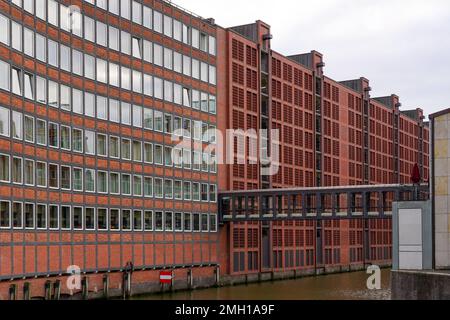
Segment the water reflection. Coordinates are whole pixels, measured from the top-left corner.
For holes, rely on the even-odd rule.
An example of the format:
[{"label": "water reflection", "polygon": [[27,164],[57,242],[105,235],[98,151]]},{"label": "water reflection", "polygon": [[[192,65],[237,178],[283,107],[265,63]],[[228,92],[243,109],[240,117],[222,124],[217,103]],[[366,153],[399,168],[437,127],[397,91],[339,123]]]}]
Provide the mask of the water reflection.
[{"label": "water reflection", "polygon": [[304,278],[293,280],[279,281],[210,289],[170,293],[135,297],[135,299],[154,300],[265,300],[389,300],[391,296],[390,289],[390,270],[382,270],[382,290],[368,290],[366,286],[366,281],[369,276],[364,272],[347,273]]}]

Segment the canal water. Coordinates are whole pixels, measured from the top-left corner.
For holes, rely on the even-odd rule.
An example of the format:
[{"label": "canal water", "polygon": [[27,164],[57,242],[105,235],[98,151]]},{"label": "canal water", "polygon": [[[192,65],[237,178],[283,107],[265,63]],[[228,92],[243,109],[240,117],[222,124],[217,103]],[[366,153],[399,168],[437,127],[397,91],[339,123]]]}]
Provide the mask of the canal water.
[{"label": "canal water", "polygon": [[358,272],[308,277],[292,280],[278,281],[218,288],[160,294],[136,297],[133,299],[146,300],[389,300],[391,297],[390,286],[390,270],[382,270],[382,290],[368,290],[366,283],[369,275],[364,272]]}]

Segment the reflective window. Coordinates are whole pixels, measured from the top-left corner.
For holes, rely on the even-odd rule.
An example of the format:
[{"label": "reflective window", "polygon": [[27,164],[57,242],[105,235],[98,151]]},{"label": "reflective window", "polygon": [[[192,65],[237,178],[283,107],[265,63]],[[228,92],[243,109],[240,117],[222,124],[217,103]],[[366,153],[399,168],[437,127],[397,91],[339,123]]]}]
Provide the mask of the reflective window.
[{"label": "reflective window", "polygon": [[45,79],[38,76],[36,78],[36,99],[39,103],[46,104],[47,100],[47,83]]},{"label": "reflective window", "polygon": [[155,44],[153,45],[154,49],[154,53],[153,60],[154,58],[154,63],[159,66],[163,66],[163,47],[157,44]]},{"label": "reflective window", "polygon": [[12,114],[12,137],[16,139],[22,140],[23,134],[23,122],[22,113],[17,112],[13,111]]},{"label": "reflective window", "polygon": [[126,54],[131,54],[131,36],[129,33],[122,31],[121,32],[121,52],[122,52]]},{"label": "reflective window", "polygon": [[14,68],[12,68],[12,92],[17,95],[22,95],[22,74],[21,70]]},{"label": "reflective window", "polygon": [[54,0],[47,0],[48,8],[47,6],[48,11],[47,9],[48,18],[47,21],[51,24],[58,26],[58,2],[57,2]]},{"label": "reflective window", "polygon": [[83,114],[83,92],[74,88],[72,91],[72,105],[74,113]]},{"label": "reflective window", "polygon": [[119,101],[113,99],[109,99],[109,120],[113,122],[118,123],[120,122],[120,106]]},{"label": "reflective window", "polygon": [[132,75],[133,73],[133,91],[135,92],[142,93],[142,75],[140,72],[133,70]]},{"label": "reflective window", "polygon": [[72,51],[72,63],[73,65],[72,72],[78,75],[82,76],[83,74],[83,55],[81,52],[74,49]]},{"label": "reflective window", "polygon": [[48,39],[48,63],[53,66],[58,67],[58,43],[52,40]]},{"label": "reflective window", "polygon": [[125,67],[121,66],[121,86],[123,89],[130,90],[131,88],[131,73],[130,69]]},{"label": "reflective window", "polygon": [[36,34],[36,58],[41,61],[46,62],[47,43],[46,38],[38,34]]},{"label": "reflective window", "polygon": [[0,15],[0,30],[2,30],[2,32],[0,34],[0,42],[5,43],[3,44],[9,45],[9,19],[6,17],[2,15]]},{"label": "reflective window", "polygon": [[133,36],[132,40],[133,56],[138,59],[142,59],[142,49],[141,47],[142,41],[140,38],[134,37]]},{"label": "reflective window", "polygon": [[106,120],[108,119],[107,114],[107,98],[101,96],[97,96],[97,102],[96,106],[97,112],[97,118],[104,120]]},{"label": "reflective window", "polygon": [[0,88],[9,91],[10,89],[10,66],[9,64],[2,61],[0,61]]},{"label": "reflective window", "polygon": [[59,106],[59,87],[58,83],[52,81],[48,81],[48,104],[53,107],[58,108]]},{"label": "reflective window", "polygon": [[35,97],[34,92],[35,85],[34,82],[34,75],[28,73],[24,73],[24,94],[25,98],[29,99],[34,100]]},{"label": "reflective window", "polygon": [[177,20],[173,20],[173,38],[178,41],[182,41],[182,23]]},{"label": "reflective window", "polygon": [[11,23],[11,42],[12,48],[13,48],[19,51],[22,51],[22,26],[19,24],[13,21]]},{"label": "reflective window", "polygon": [[109,84],[114,86],[118,87],[120,86],[119,79],[119,65],[109,62]]},{"label": "reflective window", "polygon": [[168,16],[164,16],[164,34],[169,37],[172,37],[172,18]]},{"label": "reflective window", "polygon": [[62,45],[60,45],[60,68],[66,71],[70,72],[71,70],[71,62],[70,55],[71,57],[70,49],[69,47]]},{"label": "reflective window", "polygon": [[174,51],[173,62],[173,70],[179,73],[182,73],[182,54],[179,53]]},{"label": "reflective window", "polygon": [[142,127],[142,107],[134,105],[133,106],[133,126],[138,127]]},{"label": "reflective window", "polygon": [[34,33],[32,30],[25,28],[24,29],[24,53],[32,57],[34,57]]},{"label": "reflective window", "polygon": [[60,101],[60,105],[62,109],[69,111],[71,111],[71,88],[67,86],[61,85],[60,88],[60,96],[61,94]]},{"label": "reflective window", "polygon": [[151,9],[146,6],[144,6],[143,9],[143,25],[147,28],[152,29],[152,18],[153,12],[152,14],[152,9]]},{"label": "reflective window", "polygon": [[109,156],[113,158],[119,158],[120,156],[120,147],[119,138],[111,136],[110,135],[109,142]]},{"label": "reflective window", "polygon": [[85,148],[85,153],[88,154],[95,155],[95,133],[91,131],[87,130],[85,130],[85,145],[84,150]]},{"label": "reflective window", "polygon": [[85,72],[84,73],[85,77],[95,80],[95,58],[92,56],[85,54],[84,57],[84,68]]},{"label": "reflective window", "polygon": [[131,12],[130,5],[130,0],[120,0],[120,12],[122,17],[126,19],[130,20],[130,10]]},{"label": "reflective window", "polygon": [[139,3],[135,1],[133,1],[132,4],[132,21],[138,24],[142,24],[142,5]]},{"label": "reflective window", "polygon": [[34,0],[23,0],[23,6],[24,10],[32,14],[34,13]]},{"label": "reflective window", "polygon": [[127,103],[123,102],[121,104],[121,121],[122,123],[127,125],[131,125],[131,105]]},{"label": "reflective window", "polygon": [[152,76],[145,74],[144,75],[144,80],[143,78],[144,84],[143,82],[144,88],[144,94],[149,96],[153,96],[153,80]]},{"label": "reflective window", "polygon": [[92,42],[95,42],[95,21],[89,17],[85,15],[84,16],[84,38]]},{"label": "reflective window", "polygon": [[104,83],[107,83],[108,79],[107,74],[107,61],[100,59],[97,58],[97,81]]},{"label": "reflective window", "polygon": [[109,0],[108,3],[109,4],[108,7],[109,12],[113,13],[114,14],[119,15],[119,0]]},{"label": "reflective window", "polygon": [[97,21],[96,26],[97,35],[96,36],[97,44],[107,47],[107,39],[108,38],[107,31],[107,25],[101,22]]},{"label": "reflective window", "polygon": [[43,120],[37,119],[36,122],[36,143],[40,145],[46,145],[47,143],[47,126],[45,121]]},{"label": "reflective window", "polygon": [[36,4],[36,16],[41,19],[44,20],[46,20],[46,0],[35,0]]},{"label": "reflective window", "polygon": [[116,28],[112,26],[109,26],[109,48],[114,50],[119,51],[119,30]]},{"label": "reflective window", "polygon": [[157,32],[162,33],[162,25],[163,21],[162,15],[161,13],[157,11],[153,11],[154,13],[154,21],[153,19],[154,24],[153,29]]},{"label": "reflective window", "polygon": [[172,50],[167,48],[164,48],[164,67],[168,69],[172,69],[173,65],[173,63],[172,58],[173,60],[172,54]]},{"label": "reflective window", "polygon": [[85,92],[84,99],[84,105],[85,111],[84,109],[85,115],[92,117],[95,117],[95,96],[92,94],[88,92]]},{"label": "reflective window", "polygon": [[152,43],[146,40],[144,40],[143,43],[143,59],[146,61],[151,63],[153,60]]}]

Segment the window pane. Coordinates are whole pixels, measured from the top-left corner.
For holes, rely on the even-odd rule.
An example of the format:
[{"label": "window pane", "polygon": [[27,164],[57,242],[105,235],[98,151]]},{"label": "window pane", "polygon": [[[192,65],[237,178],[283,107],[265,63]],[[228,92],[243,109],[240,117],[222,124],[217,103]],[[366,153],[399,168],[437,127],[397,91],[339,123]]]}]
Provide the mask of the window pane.
[{"label": "window pane", "polygon": [[23,136],[23,121],[22,114],[14,111],[12,114],[12,137],[16,139],[20,139],[21,140]]},{"label": "window pane", "polygon": [[22,95],[22,74],[21,70],[14,68],[12,68],[12,92],[17,95]]},{"label": "window pane", "polygon": [[152,9],[149,8],[145,6],[143,8],[143,25],[147,28],[152,29],[152,21],[153,19],[152,14]]},{"label": "window pane", "polygon": [[97,33],[96,36],[97,44],[107,47],[107,28],[106,24],[103,23],[97,20],[96,25],[97,30],[96,28]]},{"label": "window pane", "polygon": [[61,126],[61,132],[60,134],[61,138],[60,145],[62,149],[69,150],[71,149],[71,127]]},{"label": "window pane", "polygon": [[58,4],[56,1],[52,0],[47,0],[48,8],[48,22],[56,26],[58,26]]},{"label": "window pane", "polygon": [[164,16],[164,34],[169,37],[172,37],[172,18],[168,16]]},{"label": "window pane", "polygon": [[154,21],[153,19],[154,24],[153,29],[157,32],[162,33],[162,14],[160,12],[156,11],[154,11]]},{"label": "window pane", "polygon": [[95,171],[91,169],[86,169],[85,174],[85,180],[84,178],[85,184],[85,190],[88,192],[95,192]]},{"label": "window pane", "polygon": [[100,59],[97,58],[97,70],[96,68],[97,74],[97,81],[104,83],[107,83],[108,79],[107,72],[107,61]]},{"label": "window pane", "polygon": [[109,120],[113,122],[118,123],[120,122],[120,108],[119,101],[111,99],[109,99]]},{"label": "window pane", "polygon": [[99,119],[106,120],[108,119],[107,112],[107,98],[101,96],[97,96],[97,105],[96,103],[97,111],[97,118]]},{"label": "window pane", "polygon": [[73,150],[77,152],[83,152],[83,131],[79,129],[73,129]]},{"label": "window pane", "polygon": [[61,188],[66,190],[70,190],[71,188],[71,169],[72,168],[68,167],[61,166],[60,183]]},{"label": "window pane", "polygon": [[85,29],[84,38],[87,40],[92,41],[90,42],[95,42],[95,21],[89,17],[85,15],[84,16],[84,31]]},{"label": "window pane", "polygon": [[[105,209],[97,209],[97,226],[98,230],[107,230],[108,228],[108,217],[107,210]],[[118,217],[116,217],[115,218],[118,222]],[[94,210],[93,208],[92,210]]]},{"label": "window pane", "polygon": [[23,180],[22,173],[22,167],[23,163],[22,158],[13,158],[12,167],[12,181],[13,183],[22,184]]},{"label": "window pane", "polygon": [[109,48],[114,50],[119,51],[120,50],[119,45],[119,31],[117,28],[110,26],[109,27]]},{"label": "window pane", "polygon": [[132,21],[138,24],[142,24],[142,5],[139,3],[135,1],[133,1],[132,4]]},{"label": "window pane", "polygon": [[13,203],[12,208],[12,215],[13,227],[16,228],[20,229],[23,228],[23,207],[22,203]]},{"label": "window pane", "polygon": [[87,130],[85,130],[85,153],[88,154],[94,155],[95,153],[95,133],[91,131]]},{"label": "window pane", "polygon": [[123,102],[121,104],[121,119],[122,123],[127,125],[131,125],[131,105],[127,103]]},{"label": "window pane", "polygon": [[133,213],[133,229],[136,230],[142,230],[142,211],[138,211],[136,209]]},{"label": "window pane", "polygon": [[[85,226],[86,230],[94,230],[95,228],[95,209],[93,208],[85,208]],[[102,229],[105,229],[106,227],[106,217],[102,217],[101,220],[100,219]],[[100,230],[100,226],[99,224],[99,228]]]},{"label": "window pane", "polygon": [[48,167],[48,177],[49,187],[52,188],[57,188],[59,187],[59,183],[58,174],[59,176],[58,169],[58,165],[54,164],[49,164]]},{"label": "window pane", "polygon": [[83,57],[82,53],[78,51],[73,49],[72,52],[72,72],[78,75],[82,76],[83,74]]},{"label": "window pane", "polygon": [[83,170],[79,168],[74,168],[73,171],[73,190],[76,191],[83,191]]},{"label": "window pane", "polygon": [[9,156],[4,155],[0,155],[0,180],[2,181],[9,182],[10,178],[10,171]]},{"label": "window pane", "polygon": [[120,8],[121,16],[126,19],[130,20],[130,0],[120,0]]},{"label": "window pane", "polygon": [[[34,33],[33,31],[26,28],[24,28],[24,53],[32,57],[34,57]],[[1,17],[0,15],[0,19],[1,21]]]},{"label": "window pane", "polygon": [[32,117],[25,116],[24,123],[25,137],[25,141],[32,142],[34,142],[34,118]]},{"label": "window pane", "polygon": [[6,17],[2,15],[0,15],[0,29],[4,31],[0,33],[0,41],[8,46],[9,46],[9,19]]},{"label": "window pane", "polygon": [[42,187],[46,187],[47,185],[47,170],[46,163],[38,162],[36,162],[36,182],[37,186]]},{"label": "window pane", "polygon": [[9,91],[10,89],[10,65],[2,61],[0,61],[0,89],[3,89]]},{"label": "window pane", "polygon": [[142,107],[134,105],[133,106],[133,126],[138,127],[142,127]]},{"label": "window pane", "polygon": [[18,51],[22,51],[22,26],[19,24],[13,21],[12,20],[11,27],[11,33],[12,31],[11,40],[11,44],[12,48],[18,50]]},{"label": "window pane", "polygon": [[58,229],[59,227],[59,210],[58,206],[51,205],[50,207],[49,205],[49,228],[52,229]]},{"label": "window pane", "polygon": [[32,204],[26,203],[24,212],[25,214],[25,227],[28,229],[34,229],[35,227],[35,217],[34,204]]}]

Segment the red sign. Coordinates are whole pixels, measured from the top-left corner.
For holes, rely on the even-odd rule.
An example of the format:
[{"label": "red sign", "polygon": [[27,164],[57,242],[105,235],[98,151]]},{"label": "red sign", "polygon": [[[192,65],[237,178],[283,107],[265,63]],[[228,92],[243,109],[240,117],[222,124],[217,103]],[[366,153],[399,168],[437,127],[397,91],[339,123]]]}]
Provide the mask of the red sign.
[{"label": "red sign", "polygon": [[173,276],[171,271],[161,271],[160,274],[160,283],[166,283],[170,284],[172,280]]}]

